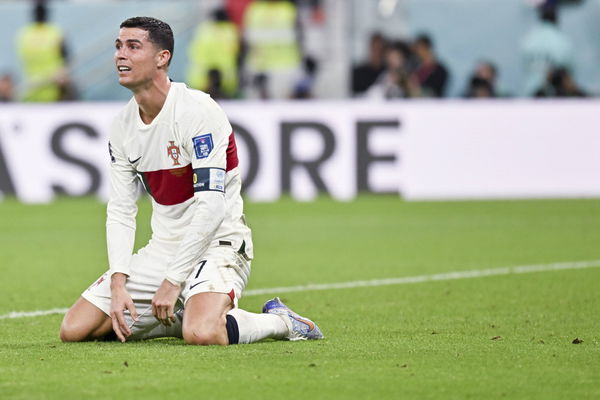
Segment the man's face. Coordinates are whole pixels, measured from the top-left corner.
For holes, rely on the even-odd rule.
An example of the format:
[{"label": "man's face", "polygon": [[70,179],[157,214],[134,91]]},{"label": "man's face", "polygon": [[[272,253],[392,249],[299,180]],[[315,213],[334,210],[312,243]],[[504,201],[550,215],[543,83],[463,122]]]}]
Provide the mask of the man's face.
[{"label": "man's face", "polygon": [[164,59],[160,56],[161,52],[148,38],[148,32],[139,28],[121,28],[115,43],[115,53],[114,58],[119,78],[119,82],[122,86],[132,89],[139,87],[152,80],[159,67],[164,65]]},{"label": "man's face", "polygon": [[413,48],[416,55],[421,59],[422,59],[426,58],[429,53],[429,48],[423,43],[419,41],[418,41],[414,44]]}]

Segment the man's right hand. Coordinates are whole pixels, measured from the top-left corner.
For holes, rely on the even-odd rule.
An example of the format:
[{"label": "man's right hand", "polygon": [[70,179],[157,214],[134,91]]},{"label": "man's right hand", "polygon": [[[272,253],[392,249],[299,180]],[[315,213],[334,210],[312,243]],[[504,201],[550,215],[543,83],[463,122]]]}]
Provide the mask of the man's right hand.
[{"label": "man's right hand", "polygon": [[138,320],[138,315],[131,297],[124,286],[128,275],[120,273],[114,273],[111,278],[111,310],[110,315],[112,319],[112,326],[115,333],[121,342],[125,342],[127,337],[133,333],[126,322],[124,315],[124,310],[128,310],[131,316],[134,320]]}]

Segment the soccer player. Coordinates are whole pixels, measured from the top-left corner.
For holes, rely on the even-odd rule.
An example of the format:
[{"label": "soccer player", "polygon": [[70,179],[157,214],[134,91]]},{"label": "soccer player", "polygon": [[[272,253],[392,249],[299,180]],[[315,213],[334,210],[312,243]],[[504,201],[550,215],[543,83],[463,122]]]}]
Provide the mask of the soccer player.
[{"label": "soccer player", "polygon": [[[120,84],[132,91],[133,97],[114,121],[110,134],[109,149],[111,162],[110,177],[111,194],[107,208],[107,243],[109,270],[87,289],[66,314],[59,334],[63,341],[80,341],[106,338],[115,335],[121,341],[167,336],[182,336],[186,343],[199,345],[248,343],[267,338],[297,340],[323,338],[319,328],[311,321],[296,314],[277,298],[267,301],[261,314],[250,313],[236,307],[248,279],[253,252],[251,232],[245,222],[235,138],[230,123],[221,108],[205,93],[189,89],[183,84],[170,81],[167,71],[173,54],[174,40],[170,26],[159,20],[147,17],[135,17],[122,22],[116,42],[115,62]],[[140,181],[152,198],[152,238],[146,246],[133,255],[137,193]]]}]

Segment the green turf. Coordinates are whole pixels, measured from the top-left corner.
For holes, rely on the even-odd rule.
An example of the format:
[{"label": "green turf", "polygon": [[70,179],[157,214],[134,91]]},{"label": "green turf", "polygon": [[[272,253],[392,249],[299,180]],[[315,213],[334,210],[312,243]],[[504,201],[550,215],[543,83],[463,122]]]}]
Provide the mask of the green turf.
[{"label": "green turf", "polygon": [[[171,398],[218,399],[399,399],[403,398],[458,399],[533,399],[600,398],[600,350],[597,324],[600,299],[597,294],[600,268],[594,268],[399,285],[283,294],[291,306],[317,321],[328,338],[324,341],[297,343],[269,341],[251,345],[203,348],[184,345],[180,340],[166,339],[137,343],[100,343],[62,344],[57,340],[61,315],[0,320],[0,399]],[[286,199],[273,204],[246,204],[246,214],[254,233],[256,257],[249,289],[409,276],[498,267],[600,259],[600,200],[405,203],[393,197],[361,197],[356,202],[340,203],[325,199],[312,203],[297,203]],[[0,203],[0,265],[2,269],[0,313],[68,307],[85,287],[105,270],[104,205],[90,199],[62,199],[50,205],[24,206],[11,199]],[[148,239],[148,202],[141,202],[138,245]],[[243,297],[241,307],[258,311],[266,296]],[[583,339],[583,343],[573,344],[575,338]]]}]

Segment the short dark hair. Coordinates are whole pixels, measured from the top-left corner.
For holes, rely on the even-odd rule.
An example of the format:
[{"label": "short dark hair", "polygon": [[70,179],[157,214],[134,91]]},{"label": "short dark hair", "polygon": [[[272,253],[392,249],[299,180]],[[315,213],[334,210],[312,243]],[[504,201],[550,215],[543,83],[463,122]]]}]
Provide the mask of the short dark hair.
[{"label": "short dark hair", "polygon": [[417,36],[415,40],[415,44],[421,44],[430,49],[434,48],[433,47],[433,42],[431,38],[428,34],[424,33],[422,33]]},{"label": "short dark hair", "polygon": [[541,20],[547,22],[554,24],[558,24],[558,14],[556,8],[556,6],[549,4],[545,4],[547,5],[540,6],[538,9],[538,15]]},{"label": "short dark hair", "polygon": [[174,47],[174,36],[171,27],[167,23],[152,17],[133,17],[127,19],[121,23],[120,28],[139,28],[148,32],[149,40],[162,50],[167,50],[171,53],[171,57],[168,62],[169,66],[173,57]]},{"label": "short dark hair", "polygon": [[404,58],[408,60],[411,56],[411,49],[409,45],[405,41],[401,40],[398,40],[394,41],[389,45],[388,49],[393,50],[400,52],[403,56]]},{"label": "short dark hair", "polygon": [[39,1],[34,5],[33,12],[33,18],[35,22],[42,23],[47,21],[47,10],[46,6],[44,2]]}]

